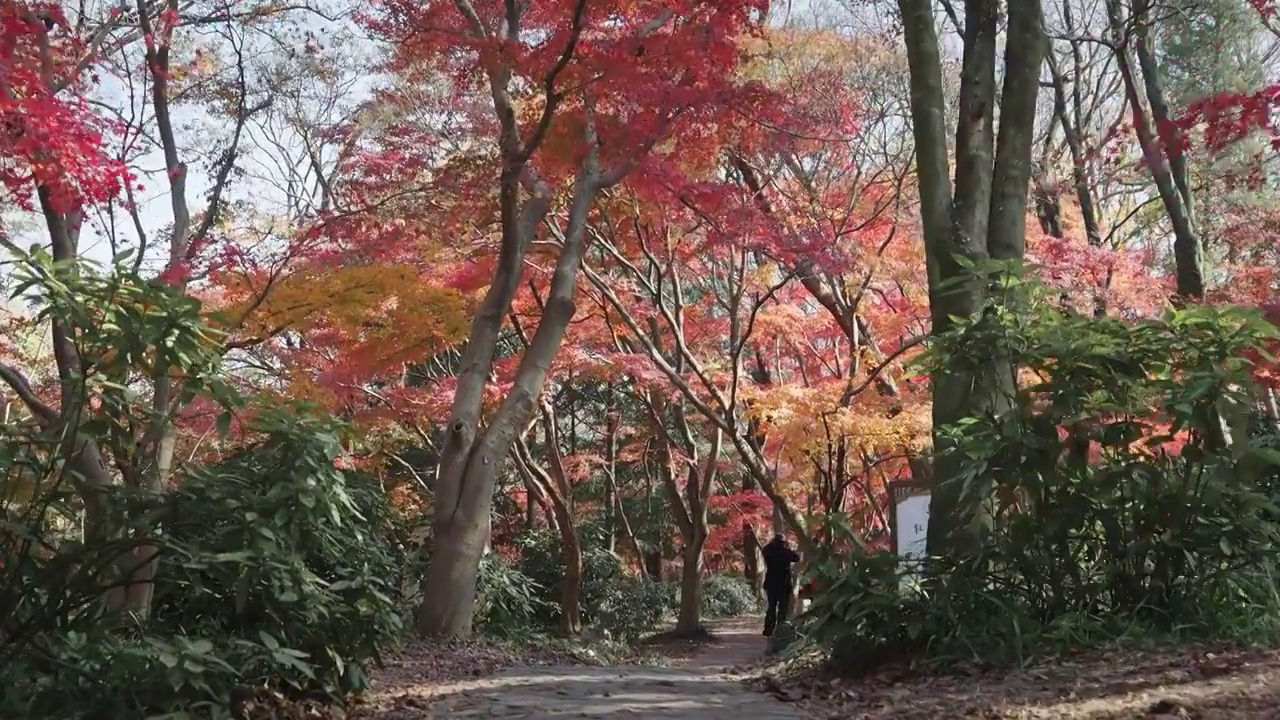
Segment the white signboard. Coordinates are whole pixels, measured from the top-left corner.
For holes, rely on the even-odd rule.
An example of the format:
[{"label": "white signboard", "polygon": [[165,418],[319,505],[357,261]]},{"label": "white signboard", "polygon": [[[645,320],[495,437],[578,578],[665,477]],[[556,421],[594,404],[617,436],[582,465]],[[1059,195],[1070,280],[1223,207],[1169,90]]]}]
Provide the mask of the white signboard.
[{"label": "white signboard", "polygon": [[894,522],[896,545],[894,552],[900,557],[900,565],[903,571],[901,585],[905,589],[915,586],[919,581],[920,561],[927,553],[927,538],[929,515],[929,508],[931,496],[927,490],[918,487],[908,488],[904,487],[894,494]]},{"label": "white signboard", "polygon": [[926,542],[929,514],[930,494],[914,494],[901,499],[895,507],[895,513],[897,545],[896,553],[905,560],[915,557],[923,557],[926,553]]}]

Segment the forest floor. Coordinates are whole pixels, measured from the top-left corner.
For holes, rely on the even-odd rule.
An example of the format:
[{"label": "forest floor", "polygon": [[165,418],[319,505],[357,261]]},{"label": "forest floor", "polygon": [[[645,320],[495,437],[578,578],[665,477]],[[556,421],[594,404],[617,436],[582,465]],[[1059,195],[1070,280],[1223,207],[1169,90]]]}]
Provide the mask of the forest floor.
[{"label": "forest floor", "polygon": [[1280,654],[1227,648],[1097,652],[1008,672],[964,672],[947,676],[912,676],[893,668],[859,679],[833,678],[817,669],[798,669],[795,663],[765,663],[758,618],[711,622],[712,639],[700,642],[674,641],[662,635],[648,642],[639,655],[620,661],[551,649],[517,653],[479,645],[411,648],[375,675],[375,691],[354,716],[371,720],[431,720],[451,718],[489,718],[493,720],[538,720],[545,718],[692,720],[1075,720],[1280,720]]},{"label": "forest floor", "polygon": [[945,676],[912,676],[894,668],[856,679],[834,678],[818,669],[799,671],[781,664],[768,669],[752,683],[760,690],[796,703],[815,718],[850,720],[1139,720],[1280,720],[1280,653],[1228,648],[1184,648],[1164,651],[1120,650],[1084,653],[1074,658],[1048,661],[1016,671],[962,672]]},{"label": "forest floor", "polygon": [[665,662],[630,662],[618,665],[589,665],[582,658],[524,657],[504,668],[511,658],[495,652],[484,660],[450,663],[437,653],[415,659],[417,653],[409,652],[375,676],[375,691],[358,716],[379,720],[430,720],[456,718],[489,718],[495,720],[539,720],[546,718],[689,720],[804,720],[810,716],[793,704],[760,693],[745,683],[762,658],[766,640],[760,634],[758,618],[710,622],[711,637],[705,642],[681,642],[658,636],[645,649],[662,655]]}]

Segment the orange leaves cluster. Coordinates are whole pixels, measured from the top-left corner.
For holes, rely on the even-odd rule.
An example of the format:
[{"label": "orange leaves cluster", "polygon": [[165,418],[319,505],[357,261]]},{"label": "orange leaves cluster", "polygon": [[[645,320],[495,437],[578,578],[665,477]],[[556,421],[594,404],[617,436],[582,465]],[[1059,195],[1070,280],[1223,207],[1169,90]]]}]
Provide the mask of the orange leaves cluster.
[{"label": "orange leaves cluster", "polygon": [[371,264],[328,269],[303,270],[275,279],[259,292],[245,279],[228,285],[226,292],[229,303],[219,311],[219,317],[233,328],[236,339],[267,338],[285,333],[297,342],[271,345],[290,396],[328,404],[350,395],[350,388],[374,377],[402,373],[405,364],[419,362],[463,340],[470,323],[470,299],[458,291],[443,287],[413,266],[401,264]]},{"label": "orange leaves cluster", "polygon": [[885,401],[872,392],[863,393],[850,404],[841,404],[841,397],[847,387],[844,381],[832,381],[809,387],[793,384],[764,388],[751,388],[743,393],[750,407],[749,416],[761,422],[772,446],[783,460],[793,466],[806,466],[812,457],[826,454],[831,443],[844,439],[871,452],[885,452],[928,446],[930,435],[930,420],[927,403],[911,403],[895,414],[886,412]]},{"label": "orange leaves cluster", "polygon": [[316,271],[302,270],[270,281],[262,294],[255,293],[246,278],[225,288],[231,297],[239,296],[239,301],[222,310],[222,315],[236,318],[240,334],[263,335],[285,328],[295,331],[306,331],[324,327],[365,339],[420,346],[431,352],[460,340],[468,319],[468,303],[460,293],[431,283],[414,266],[399,265],[364,265]]}]

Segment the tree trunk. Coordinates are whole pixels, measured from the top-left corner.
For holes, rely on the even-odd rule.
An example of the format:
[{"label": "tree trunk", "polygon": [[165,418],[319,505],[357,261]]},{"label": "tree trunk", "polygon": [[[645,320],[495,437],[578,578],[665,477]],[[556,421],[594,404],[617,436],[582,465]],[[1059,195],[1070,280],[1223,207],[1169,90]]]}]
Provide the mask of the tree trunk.
[{"label": "tree trunk", "polygon": [[544,450],[547,457],[546,470],[536,463],[530,450],[523,438],[517,439],[514,446],[513,460],[527,482],[540,488],[554,510],[555,526],[558,530],[562,552],[564,574],[561,581],[561,630],[567,636],[577,635],[581,630],[581,588],[583,576],[583,555],[580,536],[571,504],[572,490],[564,471],[563,458],[560,451],[558,427],[554,410],[549,400],[543,400],[541,418],[544,434]]},{"label": "tree trunk", "polygon": [[[966,0],[959,121],[956,129],[954,198],[949,174],[947,133],[941,59],[932,0],[899,0],[909,65],[911,105],[933,333],[942,334],[953,328],[953,317],[972,318],[984,308],[989,278],[974,275],[968,264],[994,260],[1020,262],[1025,241],[1025,214],[1035,110],[1044,45],[1039,0],[1010,0],[998,144],[993,148],[995,109],[995,42],[998,12],[998,0]],[[942,429],[961,420],[999,410],[1002,395],[1010,388],[1014,372],[1007,359],[998,358],[980,372],[939,372],[932,380],[935,445],[928,545],[930,554],[963,554],[975,549],[984,529],[985,491],[956,481],[963,470]]]},{"label": "tree trunk", "polygon": [[617,458],[617,439],[620,417],[615,405],[613,385],[611,383],[606,389],[606,426],[604,444],[604,451],[606,486],[606,547],[611,552],[616,552],[617,538],[620,524],[625,522],[622,501],[616,482]]},{"label": "tree trunk", "polygon": [[[743,521],[742,526],[742,548],[743,572],[744,578],[759,597],[761,591],[760,587],[761,575],[760,571],[759,544],[755,529],[749,521]],[[742,493],[756,492],[758,486],[750,473],[743,473],[740,488]]]},{"label": "tree trunk", "polygon": [[703,565],[703,554],[706,538],[705,528],[702,533],[696,533],[692,541],[687,543],[682,553],[682,562],[680,603],[675,631],[679,635],[689,636],[698,632],[701,627],[701,608]]},{"label": "tree trunk", "polygon": [[754,528],[750,523],[744,521],[742,527],[743,557],[744,567],[743,572],[744,578],[758,597],[761,593],[763,577],[760,571],[760,544]]},{"label": "tree trunk", "polygon": [[[1202,300],[1205,291],[1203,275],[1203,243],[1195,227],[1184,159],[1179,138],[1171,135],[1177,132],[1164,103],[1158,67],[1148,45],[1146,24],[1150,22],[1150,4],[1143,0],[1134,3],[1133,16],[1125,19],[1120,0],[1107,0],[1108,19],[1115,50],[1116,65],[1122,79],[1134,129],[1148,170],[1152,177],[1174,234],[1177,293],[1180,299]],[[1136,47],[1141,75],[1141,88],[1129,54],[1130,44]]]},{"label": "tree trunk", "polygon": [[[476,587],[479,566],[486,540],[484,516],[473,513],[442,517],[438,512],[433,528],[434,543],[428,572],[422,584],[423,603],[417,615],[417,629],[424,634],[467,637],[471,634],[476,595]],[[462,479],[465,484],[493,483],[493,463],[477,463],[471,467]]]},{"label": "tree trunk", "polygon": [[557,503],[564,568],[564,574],[561,584],[561,632],[567,636],[575,636],[582,631],[581,611],[581,591],[583,579],[583,554],[579,534],[572,514],[566,506]]},{"label": "tree trunk", "polygon": [[[600,185],[595,175],[585,174],[576,180],[569,215],[569,223],[551,280],[551,289],[538,325],[518,365],[512,387],[489,423],[481,432],[480,413],[484,392],[495,355],[498,335],[520,279],[522,268],[508,263],[522,258],[537,225],[546,214],[548,199],[542,196],[529,200],[518,224],[515,219],[514,198],[504,198],[503,247],[497,274],[475,318],[451,412],[450,433],[441,454],[434,520],[436,537],[457,544],[433,555],[423,591],[424,603],[418,615],[417,629],[420,634],[444,637],[468,637],[471,633],[480,544],[473,537],[477,520],[490,514],[498,464],[505,459],[516,439],[531,420],[551,366],[575,310],[576,282],[584,250],[583,240],[588,213]],[[503,191],[515,194],[518,183],[504,171]],[[538,205],[528,218],[527,206],[537,200]]]}]

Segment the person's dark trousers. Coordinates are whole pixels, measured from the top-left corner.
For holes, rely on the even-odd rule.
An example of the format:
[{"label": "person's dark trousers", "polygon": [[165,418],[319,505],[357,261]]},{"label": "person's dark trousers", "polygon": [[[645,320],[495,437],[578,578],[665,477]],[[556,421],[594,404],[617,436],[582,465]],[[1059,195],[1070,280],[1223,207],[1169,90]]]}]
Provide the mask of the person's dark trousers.
[{"label": "person's dark trousers", "polygon": [[775,590],[766,590],[767,604],[763,636],[770,637],[776,627],[786,621],[787,614],[790,597],[790,588],[779,588]]}]

